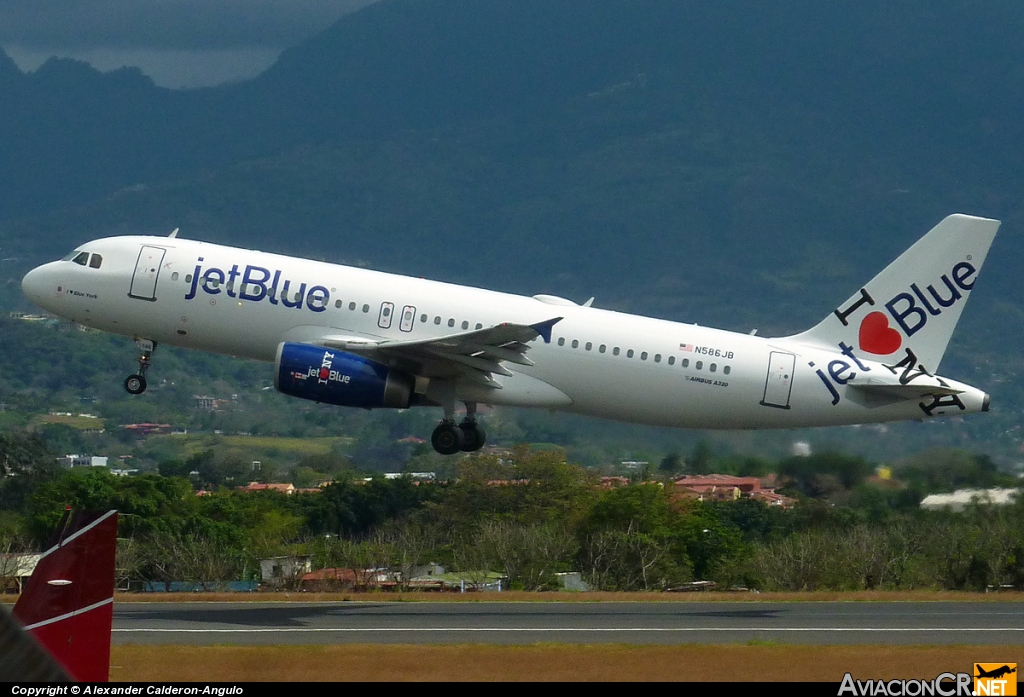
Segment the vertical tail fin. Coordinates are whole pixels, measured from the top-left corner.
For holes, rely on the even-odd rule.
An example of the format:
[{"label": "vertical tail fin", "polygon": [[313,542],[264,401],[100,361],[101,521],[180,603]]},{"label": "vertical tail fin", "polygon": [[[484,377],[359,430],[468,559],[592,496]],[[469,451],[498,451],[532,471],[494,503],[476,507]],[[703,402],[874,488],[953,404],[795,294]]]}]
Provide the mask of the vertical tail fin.
[{"label": "vertical tail fin", "polygon": [[878,360],[897,362],[913,359],[920,366],[933,374],[938,367],[999,226],[999,221],[954,213],[944,219],[850,298],[812,329],[788,338],[796,342],[837,350],[841,343]]},{"label": "vertical tail fin", "polygon": [[40,559],[23,593],[14,607],[13,615],[23,626],[68,672],[74,680],[92,682],[108,680],[109,674],[117,526],[117,512],[74,514],[68,510],[61,521],[54,541]]}]

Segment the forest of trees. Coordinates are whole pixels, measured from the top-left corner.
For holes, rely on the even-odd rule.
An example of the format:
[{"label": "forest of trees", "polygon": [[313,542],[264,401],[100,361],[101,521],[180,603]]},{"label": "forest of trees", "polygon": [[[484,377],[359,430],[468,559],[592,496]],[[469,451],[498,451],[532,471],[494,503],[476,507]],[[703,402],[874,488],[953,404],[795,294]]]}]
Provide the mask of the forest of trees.
[{"label": "forest of trees", "polygon": [[924,491],[958,482],[988,485],[1014,483],[983,457],[955,458],[925,474],[921,463],[911,463],[898,473],[912,483],[880,487],[868,480],[873,466],[859,458],[833,453],[784,460],[771,466],[798,504],[788,510],[746,498],[705,503],[680,494],[670,476],[604,489],[593,472],[568,462],[562,449],[535,451],[522,445],[509,453],[469,456],[457,461],[455,478],[431,483],[402,478],[340,478],[317,493],[241,492],[225,487],[199,497],[188,478],[153,474],[116,478],[104,468],[60,469],[37,435],[10,433],[0,435],[0,461],[7,475],[0,484],[0,544],[8,551],[41,546],[66,507],[121,511],[119,562],[121,581],[208,583],[213,588],[231,580],[258,579],[260,558],[286,554],[312,555],[315,568],[388,568],[404,579],[412,565],[432,562],[463,573],[499,573],[514,589],[557,589],[557,572],[577,571],[598,590],[667,590],[693,580],[712,580],[722,588],[740,587],[765,590],[952,589],[981,591],[998,585],[1024,589],[1024,499],[1009,506],[972,505],[962,512],[922,510],[918,504]]}]

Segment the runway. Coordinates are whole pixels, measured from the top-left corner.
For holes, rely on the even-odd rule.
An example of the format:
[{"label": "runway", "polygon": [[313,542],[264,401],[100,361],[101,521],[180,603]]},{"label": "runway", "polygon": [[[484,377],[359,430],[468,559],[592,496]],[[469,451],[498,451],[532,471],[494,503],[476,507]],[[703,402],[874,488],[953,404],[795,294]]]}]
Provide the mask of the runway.
[{"label": "runway", "polygon": [[1014,602],[594,602],[336,602],[134,603],[114,604],[114,644],[229,645],[336,644],[532,644],[540,642],[587,644],[716,644],[758,641],[818,645],[855,644],[908,644],[947,645],[1024,644],[1024,603]]}]

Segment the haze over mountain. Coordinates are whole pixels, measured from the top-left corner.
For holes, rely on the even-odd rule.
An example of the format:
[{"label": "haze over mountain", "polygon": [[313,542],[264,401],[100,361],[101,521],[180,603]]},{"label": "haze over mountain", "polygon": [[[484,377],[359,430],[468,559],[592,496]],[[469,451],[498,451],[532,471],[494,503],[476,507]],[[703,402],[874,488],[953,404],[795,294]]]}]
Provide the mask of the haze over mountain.
[{"label": "haze over mountain", "polygon": [[[667,0],[602,3],[574,0],[382,0],[343,18],[330,29],[284,53],[271,69],[247,83],[185,92],[157,88],[136,69],[100,74],[82,63],[54,59],[27,76],[0,55],[0,242],[5,255],[39,262],[91,237],[134,232],[163,233],[180,226],[183,235],[532,293],[546,291],[668,317],[741,329],[795,331],[816,320],[947,213],[959,211],[1002,218],[1006,222],[967,318],[966,350],[1000,360],[1000,372],[1020,361],[992,346],[994,338],[1024,340],[1016,275],[1022,246],[1014,233],[1020,216],[1024,50],[1024,11],[1015,5],[947,0],[896,5],[886,2],[785,3]],[[9,282],[0,300],[15,303],[17,291]],[[24,268],[7,263],[10,281]]]}]

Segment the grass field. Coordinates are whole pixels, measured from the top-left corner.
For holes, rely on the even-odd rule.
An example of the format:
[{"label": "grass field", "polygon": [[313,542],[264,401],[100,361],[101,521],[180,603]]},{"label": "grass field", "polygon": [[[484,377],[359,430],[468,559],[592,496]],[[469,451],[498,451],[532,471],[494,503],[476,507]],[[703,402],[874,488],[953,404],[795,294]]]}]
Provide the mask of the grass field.
[{"label": "grass field", "polygon": [[739,645],[681,646],[572,645],[540,644],[508,647],[480,645],[429,646],[415,645],[357,645],[253,647],[115,646],[112,653],[111,681],[496,681],[543,680],[550,681],[840,681],[847,671],[856,679],[931,679],[943,672],[971,672],[974,662],[1024,662],[1022,646],[944,647]]},{"label": "grass field", "polygon": [[352,438],[346,437],[328,437],[296,438],[263,436],[192,434],[151,435],[147,442],[168,443],[179,449],[184,457],[189,457],[211,448],[218,447],[243,450],[252,457],[269,453],[290,455],[298,457],[330,453],[340,446],[351,444]]}]

